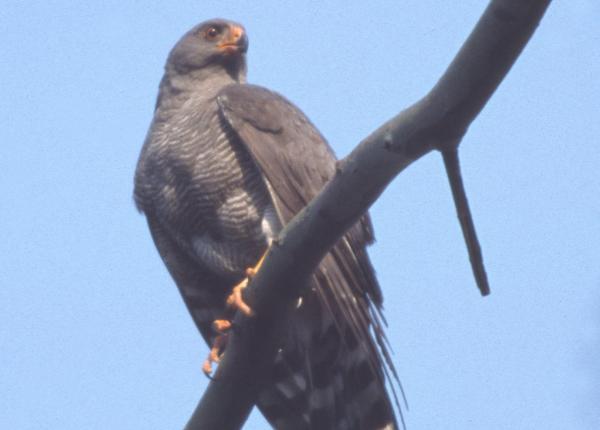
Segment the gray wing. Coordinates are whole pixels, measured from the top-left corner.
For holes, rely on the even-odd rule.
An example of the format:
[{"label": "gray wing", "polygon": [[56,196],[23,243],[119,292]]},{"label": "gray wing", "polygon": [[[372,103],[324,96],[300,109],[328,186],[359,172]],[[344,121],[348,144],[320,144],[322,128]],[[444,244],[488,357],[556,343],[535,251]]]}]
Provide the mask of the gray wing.
[{"label": "gray wing", "polygon": [[[221,91],[218,100],[223,118],[245,145],[268,184],[272,200],[284,225],[316,196],[326,183],[335,173],[336,158],[325,140],[303,113],[283,97],[266,89],[251,85],[232,85]],[[366,213],[340,240],[323,261],[312,279],[318,286],[319,298],[330,311],[341,333],[346,333],[348,328],[362,347],[366,349],[373,367],[383,380],[389,370],[396,375],[385,346],[381,312],[382,298],[380,289],[366,251],[366,246],[374,241],[373,231],[369,217]],[[375,336],[376,346],[371,335],[371,328]]]},{"label": "gray wing", "polygon": [[250,85],[232,85],[221,91],[218,101],[222,114],[241,139],[257,163],[262,173],[273,188],[272,195],[282,218],[286,223],[316,195],[335,172],[335,156],[324,139],[303,113],[281,96],[261,87]]},{"label": "gray wing", "polygon": [[[261,87],[250,85],[232,85],[221,91],[218,101],[223,117],[238,136],[256,162],[263,177],[268,181],[270,193],[282,222],[286,224],[319,193],[335,172],[336,158],[326,141],[314,126],[301,111],[280,95]],[[367,293],[377,305],[381,305],[381,293],[367,255],[364,251],[365,247],[374,241],[373,231],[368,213],[343,237],[343,242],[348,242],[350,261],[345,262],[360,285],[360,289]]]}]

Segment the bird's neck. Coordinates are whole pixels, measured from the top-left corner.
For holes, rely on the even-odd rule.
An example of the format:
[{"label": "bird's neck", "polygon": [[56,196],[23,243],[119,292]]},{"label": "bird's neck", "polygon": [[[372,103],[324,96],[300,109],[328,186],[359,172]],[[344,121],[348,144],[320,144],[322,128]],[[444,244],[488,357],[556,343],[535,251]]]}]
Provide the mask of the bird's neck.
[{"label": "bird's neck", "polygon": [[176,72],[178,71],[166,69],[160,85],[156,108],[169,109],[177,108],[191,98],[198,99],[209,99],[213,98],[226,86],[236,83],[246,83],[246,78],[245,67],[237,67],[232,71],[219,65],[219,69],[208,67],[183,73]]}]

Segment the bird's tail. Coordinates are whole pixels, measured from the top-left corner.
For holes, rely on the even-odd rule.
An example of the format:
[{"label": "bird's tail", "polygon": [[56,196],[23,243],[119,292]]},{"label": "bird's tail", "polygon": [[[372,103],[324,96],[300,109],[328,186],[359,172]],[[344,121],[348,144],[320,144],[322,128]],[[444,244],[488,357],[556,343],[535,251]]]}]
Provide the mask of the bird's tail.
[{"label": "bird's tail", "polygon": [[311,289],[312,296],[308,295],[292,317],[286,337],[274,364],[268,387],[259,395],[258,406],[275,429],[331,429],[335,430],[374,429],[396,429],[392,403],[385,388],[385,379],[382,368],[373,366],[372,353],[374,345],[371,338],[366,340],[372,344],[365,345],[365,339],[358,339],[350,327],[341,327],[331,316],[331,310],[323,309],[323,302],[316,299],[315,289]]}]

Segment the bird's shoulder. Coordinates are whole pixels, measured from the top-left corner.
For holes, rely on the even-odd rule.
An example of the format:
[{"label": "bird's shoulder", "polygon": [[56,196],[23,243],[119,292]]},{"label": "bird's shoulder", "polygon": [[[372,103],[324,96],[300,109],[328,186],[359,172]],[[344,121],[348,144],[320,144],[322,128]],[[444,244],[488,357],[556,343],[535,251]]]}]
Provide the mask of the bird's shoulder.
[{"label": "bird's shoulder", "polygon": [[260,86],[245,84],[238,84],[224,87],[216,97],[222,115],[229,127],[235,132],[252,156],[264,176],[273,188],[277,207],[285,206],[290,211],[284,210],[283,219],[285,223],[315,196],[335,172],[335,155],[323,137],[302,111],[280,94]]},{"label": "bird's shoulder", "polygon": [[306,116],[288,100],[279,93],[260,86],[247,84],[231,84],[222,89],[217,96],[217,102],[221,110],[227,119],[233,126],[242,125],[238,121],[245,121],[261,131],[273,133],[281,133],[287,125],[286,120],[290,115],[304,122],[308,122]]},{"label": "bird's shoulder", "polygon": [[222,113],[233,128],[238,130],[248,125],[264,133],[282,136],[281,143],[296,143],[301,142],[306,143],[310,142],[312,147],[326,150],[328,159],[335,159],[332,151],[322,135],[304,113],[284,96],[272,90],[260,86],[248,84],[232,84],[222,89],[217,96],[217,102]]}]

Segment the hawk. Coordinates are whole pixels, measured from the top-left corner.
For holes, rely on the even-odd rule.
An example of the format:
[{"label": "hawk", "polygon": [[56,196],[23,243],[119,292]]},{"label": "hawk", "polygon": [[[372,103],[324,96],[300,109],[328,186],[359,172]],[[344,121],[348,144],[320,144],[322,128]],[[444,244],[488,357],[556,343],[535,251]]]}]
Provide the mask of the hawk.
[{"label": "hawk", "polygon": [[[245,29],[238,23],[221,19],[214,19],[195,26],[178,41],[168,56],[151,124],[136,168],[134,196],[137,208],[145,214],[153,240],[203,338],[210,345],[221,344],[212,322],[232,316],[227,306],[233,286],[244,280],[247,269],[259,261],[280,231],[323,187],[335,173],[336,158],[323,137],[300,110],[280,95],[264,88],[246,83],[246,56],[248,41]],[[290,320],[264,388],[259,395],[257,405],[272,426],[279,429],[376,429],[397,427],[394,410],[386,385],[394,371],[385,344],[381,311],[382,295],[366,250],[374,239],[370,218],[367,213],[338,242],[322,261],[306,287]]]}]

